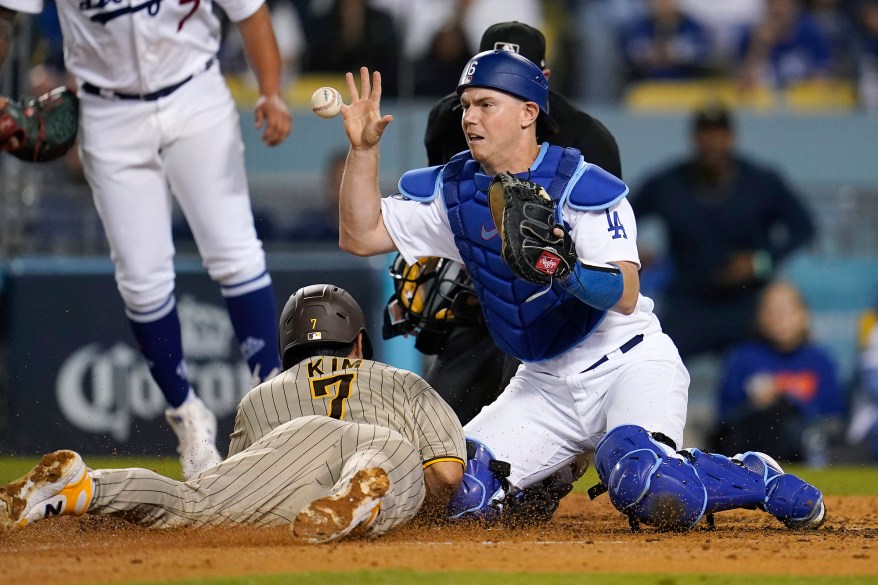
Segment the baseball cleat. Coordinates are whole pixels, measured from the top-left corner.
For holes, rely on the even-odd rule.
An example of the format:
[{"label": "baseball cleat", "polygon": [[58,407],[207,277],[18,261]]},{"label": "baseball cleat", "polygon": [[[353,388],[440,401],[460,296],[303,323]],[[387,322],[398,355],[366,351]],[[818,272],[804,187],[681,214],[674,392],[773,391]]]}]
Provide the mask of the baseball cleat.
[{"label": "baseball cleat", "polygon": [[179,440],[178,450],[184,478],[188,480],[209,468],[219,464],[223,460],[215,445],[217,424],[216,417],[197,396],[176,408],[170,408],[165,411],[166,418]]},{"label": "baseball cleat", "polygon": [[39,464],[21,478],[0,488],[0,533],[9,533],[22,528],[29,524],[51,516],[70,515],[80,516],[88,510],[94,495],[94,482],[82,459],[77,453],[67,450],[60,450],[44,456]]},{"label": "baseball cleat", "polygon": [[761,507],[774,516],[790,529],[815,529],[824,523],[826,511],[822,493],[816,488],[793,474],[785,473],[776,461],[764,453],[752,451],[737,455],[733,459],[738,461],[745,467],[762,476],[766,487],[766,497]]},{"label": "baseball cleat", "polygon": [[390,489],[390,480],[386,472],[380,468],[369,468],[358,471],[346,487],[336,494],[315,500],[298,514],[291,525],[291,533],[295,540],[310,543],[322,543],[335,540],[349,534],[360,535],[365,534],[380,511],[380,501]]}]

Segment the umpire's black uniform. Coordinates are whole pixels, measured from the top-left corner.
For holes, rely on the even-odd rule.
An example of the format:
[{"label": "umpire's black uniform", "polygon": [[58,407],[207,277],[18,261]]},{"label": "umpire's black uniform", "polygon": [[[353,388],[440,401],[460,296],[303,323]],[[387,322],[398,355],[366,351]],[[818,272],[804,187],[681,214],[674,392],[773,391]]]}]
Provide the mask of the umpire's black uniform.
[{"label": "umpire's black uniform", "polygon": [[[476,326],[458,327],[452,332],[424,377],[451,406],[464,425],[473,418],[483,406],[493,401],[503,390],[519,365],[518,361],[502,352],[494,345],[484,324]],[[560,127],[559,133],[543,138],[554,145],[578,148],[588,162],[596,164],[621,179],[621,165],[618,146],[613,136],[601,122],[578,109],[562,96],[550,90],[548,98],[550,114]],[[443,97],[430,111],[425,137],[429,166],[445,164],[454,154],[468,149],[461,125],[462,111],[458,94],[454,93]]]}]

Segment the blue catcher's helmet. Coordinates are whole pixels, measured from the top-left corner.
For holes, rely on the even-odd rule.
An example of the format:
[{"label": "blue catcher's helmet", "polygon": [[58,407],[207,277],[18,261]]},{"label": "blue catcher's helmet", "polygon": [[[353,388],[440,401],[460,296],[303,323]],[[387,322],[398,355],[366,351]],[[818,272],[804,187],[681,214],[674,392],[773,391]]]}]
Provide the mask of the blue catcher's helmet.
[{"label": "blue catcher's helmet", "polygon": [[494,50],[479,53],[467,62],[455,92],[460,96],[467,87],[478,87],[498,90],[522,100],[536,103],[541,110],[537,122],[542,124],[544,133],[555,134],[559,129],[558,125],[550,116],[548,110],[548,82],[541,69],[535,64],[519,54],[510,51]]}]

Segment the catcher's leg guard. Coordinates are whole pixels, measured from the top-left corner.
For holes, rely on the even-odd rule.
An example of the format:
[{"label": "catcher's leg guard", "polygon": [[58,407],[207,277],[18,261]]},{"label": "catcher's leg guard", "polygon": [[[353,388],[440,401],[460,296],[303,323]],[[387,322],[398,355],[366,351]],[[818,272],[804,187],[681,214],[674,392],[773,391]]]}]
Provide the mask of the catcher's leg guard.
[{"label": "catcher's leg guard", "polygon": [[707,493],[695,470],[684,457],[676,454],[670,447],[658,442],[642,426],[624,425],[611,430],[596,447],[595,464],[599,478],[607,487],[611,501],[619,511],[644,523],[670,529],[682,529],[691,527],[704,515],[707,504]]},{"label": "catcher's leg guard", "polygon": [[467,460],[463,478],[459,487],[448,506],[448,514],[450,518],[481,518],[489,520],[497,519],[501,511],[497,505],[505,496],[507,485],[505,479],[509,472],[509,464],[496,460],[490,450],[483,444],[474,440],[467,440]]},{"label": "catcher's leg guard", "polygon": [[760,507],[777,518],[791,529],[820,527],[825,518],[825,506],[821,491],[793,474],[785,473],[774,459],[763,453],[755,452],[747,452],[735,456],[733,459],[762,478],[766,489],[764,499]]},{"label": "catcher's leg guard", "polygon": [[671,448],[657,441],[643,428],[627,424],[611,430],[597,446],[595,459],[598,476],[606,486],[615,507],[638,521],[668,529],[685,529],[695,525],[703,515],[738,508],[757,508],[765,510],[791,528],[816,528],[823,522],[825,511],[822,495],[817,489],[794,475],[785,473],[772,458],[762,453],[748,452],[731,458],[691,448],[675,453]]},{"label": "catcher's leg guard", "polygon": [[693,449],[676,453],[669,447],[657,441],[642,426],[624,425],[611,430],[598,445],[595,454],[596,468],[600,479],[607,486],[610,498],[616,508],[638,521],[661,528],[678,530],[692,527],[706,514],[737,508],[751,508],[761,505],[766,495],[765,484],[761,475],[726,457]]}]

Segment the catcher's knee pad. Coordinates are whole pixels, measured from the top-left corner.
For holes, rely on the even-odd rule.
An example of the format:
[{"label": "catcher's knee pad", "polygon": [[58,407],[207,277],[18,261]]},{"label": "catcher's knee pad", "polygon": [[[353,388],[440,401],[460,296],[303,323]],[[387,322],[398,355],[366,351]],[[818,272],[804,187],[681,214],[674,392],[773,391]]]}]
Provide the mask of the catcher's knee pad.
[{"label": "catcher's knee pad", "polygon": [[467,440],[467,460],[463,478],[457,491],[451,499],[448,508],[448,517],[453,518],[481,518],[494,521],[499,515],[500,509],[490,504],[502,501],[506,492],[506,483],[505,478],[508,474],[508,464],[496,460],[490,450],[483,444],[474,440]]},{"label": "catcher's knee pad", "polygon": [[674,453],[671,448],[658,442],[642,426],[624,425],[613,429],[600,441],[595,452],[595,463],[599,478],[607,487],[611,501],[618,510],[644,523],[668,529],[684,529],[693,526],[704,515],[708,500],[706,489],[692,465],[683,457]]}]

